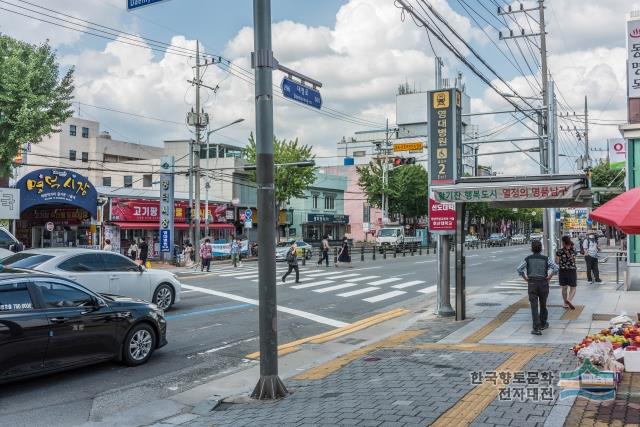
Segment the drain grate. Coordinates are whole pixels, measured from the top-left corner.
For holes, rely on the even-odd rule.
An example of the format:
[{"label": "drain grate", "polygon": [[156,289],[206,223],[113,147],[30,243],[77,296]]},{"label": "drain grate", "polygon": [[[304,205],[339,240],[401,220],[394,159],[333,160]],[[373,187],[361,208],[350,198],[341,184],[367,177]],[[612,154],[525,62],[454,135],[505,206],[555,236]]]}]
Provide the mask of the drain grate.
[{"label": "drain grate", "polygon": [[481,302],[474,305],[484,307],[500,306],[502,304],[497,303],[485,302]]}]

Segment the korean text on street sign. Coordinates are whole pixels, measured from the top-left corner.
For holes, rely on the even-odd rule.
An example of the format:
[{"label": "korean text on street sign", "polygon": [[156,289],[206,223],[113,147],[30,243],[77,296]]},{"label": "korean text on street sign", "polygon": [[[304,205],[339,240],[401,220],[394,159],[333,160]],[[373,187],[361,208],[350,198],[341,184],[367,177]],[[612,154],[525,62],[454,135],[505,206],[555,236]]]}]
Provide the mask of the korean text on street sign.
[{"label": "korean text on street sign", "polygon": [[530,184],[526,186],[510,186],[471,190],[459,190],[434,191],[435,200],[439,202],[492,202],[512,200],[524,201],[527,200],[553,200],[572,199],[574,196],[571,185]]},{"label": "korean text on street sign", "polygon": [[421,142],[413,142],[409,143],[397,143],[393,145],[393,150],[394,152],[415,151],[422,151],[423,149],[423,143]]},{"label": "korean text on street sign", "polygon": [[162,252],[166,253],[171,252],[171,234],[169,229],[164,229],[160,230],[160,252]]},{"label": "korean text on street sign", "polygon": [[461,138],[461,93],[456,89],[448,89],[429,92],[428,102],[429,118],[429,139],[430,177],[432,185],[444,185],[454,183],[460,175],[462,143]]},{"label": "korean text on street sign", "polygon": [[456,229],[456,212],[455,203],[439,203],[435,201],[433,195],[429,199],[429,231],[433,233],[444,234],[454,234]]},{"label": "korean text on street sign", "polygon": [[166,1],[168,0],[127,0],[127,10],[130,11],[136,10],[143,7],[162,2]]},{"label": "korean text on street sign", "polygon": [[0,188],[0,219],[20,219],[20,190],[16,188]]},{"label": "korean text on street sign", "polygon": [[322,105],[322,99],[319,90],[315,89],[294,81],[286,77],[282,81],[281,85],[283,96],[315,108],[320,109]]},{"label": "korean text on street sign", "polygon": [[245,215],[245,219],[250,220],[252,217],[252,211],[250,209],[246,209],[244,215]]},{"label": "korean text on street sign", "polygon": [[627,32],[628,68],[627,75],[628,81],[628,98],[640,98],[640,19],[635,19],[627,22]]}]

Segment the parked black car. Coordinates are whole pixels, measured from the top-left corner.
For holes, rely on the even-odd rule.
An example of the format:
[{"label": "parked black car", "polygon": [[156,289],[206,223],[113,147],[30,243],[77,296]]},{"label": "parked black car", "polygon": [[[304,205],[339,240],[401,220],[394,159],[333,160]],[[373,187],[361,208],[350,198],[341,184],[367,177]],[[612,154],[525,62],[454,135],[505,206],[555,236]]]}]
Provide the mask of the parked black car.
[{"label": "parked black car", "polygon": [[30,270],[0,268],[0,383],[28,376],[41,375],[114,359],[131,366],[140,365],[148,361],[155,349],[166,345],[166,323],[163,311],[152,304],[136,299],[94,293],[76,283],[60,277]]}]

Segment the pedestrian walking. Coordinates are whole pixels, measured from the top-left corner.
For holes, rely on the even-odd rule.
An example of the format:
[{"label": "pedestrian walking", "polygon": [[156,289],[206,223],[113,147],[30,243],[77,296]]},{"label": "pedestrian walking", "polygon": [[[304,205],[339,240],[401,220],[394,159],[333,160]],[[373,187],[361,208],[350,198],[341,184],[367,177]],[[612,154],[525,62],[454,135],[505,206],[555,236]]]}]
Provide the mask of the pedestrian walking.
[{"label": "pedestrian walking", "polygon": [[236,237],[236,241],[238,246],[238,265],[241,266],[242,266],[242,241],[240,237]]},{"label": "pedestrian walking", "polygon": [[147,244],[146,239],[140,239],[139,248],[139,258],[141,262],[141,265],[146,265],[148,257],[149,249],[148,242]]},{"label": "pedestrian walking", "polygon": [[537,240],[531,242],[531,248],[532,254],[526,257],[517,269],[518,274],[526,280],[528,284],[528,295],[532,313],[533,327],[531,333],[535,335],[541,335],[543,330],[548,328],[548,312],[546,304],[549,293],[549,283],[554,273],[558,272],[559,268],[549,257],[542,255],[542,243]]},{"label": "pedestrian walking", "polygon": [[138,256],[138,247],[135,241],[135,239],[129,247],[128,252],[128,256],[129,256],[131,260],[136,261]]},{"label": "pedestrian walking", "polygon": [[194,252],[194,250],[193,245],[189,242],[187,242],[184,247],[182,255],[185,263],[185,267],[189,267],[187,268],[193,267],[193,261],[192,256]]},{"label": "pedestrian walking", "polygon": [[112,248],[111,240],[109,239],[105,239],[105,244],[103,248],[104,251],[113,251],[113,246]]},{"label": "pedestrian walking", "polygon": [[239,239],[232,239],[230,251],[231,259],[232,259],[233,267],[236,268],[238,264],[240,249],[240,244]]},{"label": "pedestrian walking", "polygon": [[322,266],[323,259],[326,263],[326,267],[329,267],[329,252],[330,248],[329,244],[328,235],[324,235],[321,244],[321,253],[322,255],[317,264]]},{"label": "pedestrian walking", "polygon": [[209,238],[205,238],[204,242],[201,245],[199,252],[201,260],[201,271],[204,271],[205,267],[207,272],[210,272],[210,268],[212,256],[213,251],[211,245]]},{"label": "pedestrian walking", "polygon": [[296,277],[295,283],[299,283],[299,270],[297,256],[297,246],[295,242],[293,242],[287,254],[286,258],[288,265],[288,269],[286,273],[282,277],[282,282],[285,282],[286,277],[295,269]]},{"label": "pedestrian walking", "polygon": [[600,250],[595,233],[589,232],[587,239],[583,243],[583,248],[585,256],[587,279],[590,284],[597,283],[601,283],[602,281],[599,275],[598,258]]},{"label": "pedestrian walking", "polygon": [[349,240],[345,237],[344,236],[343,241],[338,257],[338,261],[336,264],[336,268],[337,266],[338,268],[341,263],[346,264],[348,264],[350,268],[352,268],[350,252],[348,241]]},{"label": "pedestrian walking", "polygon": [[576,253],[573,242],[569,236],[562,236],[562,247],[556,251],[556,258],[555,260],[559,267],[558,279],[561,290],[563,301],[564,302],[563,307],[565,308],[576,309],[572,302],[576,292],[577,282]]}]

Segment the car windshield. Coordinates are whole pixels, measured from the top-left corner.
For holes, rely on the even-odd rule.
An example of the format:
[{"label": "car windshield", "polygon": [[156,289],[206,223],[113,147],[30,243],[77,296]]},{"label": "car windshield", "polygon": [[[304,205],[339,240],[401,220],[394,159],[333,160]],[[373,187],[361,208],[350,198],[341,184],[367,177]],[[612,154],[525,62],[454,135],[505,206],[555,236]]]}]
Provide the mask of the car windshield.
[{"label": "car windshield", "polygon": [[22,252],[10,256],[3,259],[0,263],[5,266],[9,266],[13,268],[22,268],[29,269],[34,268],[49,260],[54,257],[51,255],[46,255],[34,253],[28,253]]},{"label": "car windshield", "polygon": [[396,236],[398,230],[396,229],[385,228],[380,230],[378,236],[381,237],[392,237]]},{"label": "car windshield", "polygon": [[490,238],[502,238],[502,234],[498,234],[494,233],[495,234],[491,234]]}]

